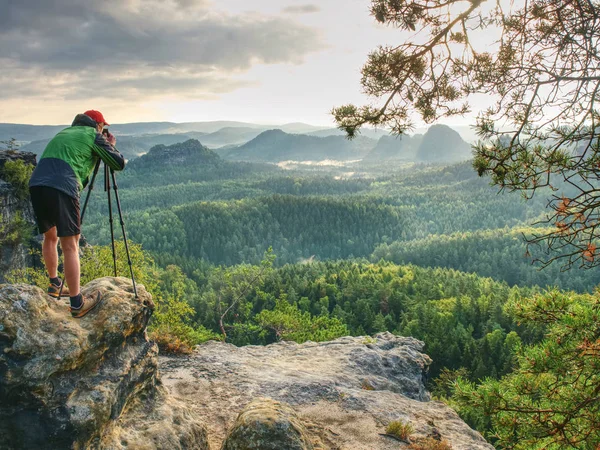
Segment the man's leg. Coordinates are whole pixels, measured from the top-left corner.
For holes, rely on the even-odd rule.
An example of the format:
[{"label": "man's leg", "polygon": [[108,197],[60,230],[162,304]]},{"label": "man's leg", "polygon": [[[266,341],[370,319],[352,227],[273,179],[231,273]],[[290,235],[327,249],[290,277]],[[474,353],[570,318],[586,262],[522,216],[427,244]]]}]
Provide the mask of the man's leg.
[{"label": "man's leg", "polygon": [[72,317],[79,318],[83,317],[101,303],[102,299],[100,292],[88,297],[84,298],[80,291],[80,272],[79,249],[79,235],[62,237],[61,236],[60,240],[64,258],[64,266],[65,276],[70,292],[70,301]]},{"label": "man's leg", "polygon": [[52,279],[58,276],[57,269],[58,271],[58,252],[57,247],[59,240],[57,236],[57,227],[53,227],[45,233],[44,233],[43,237],[42,254],[48,275]]},{"label": "man's leg", "polygon": [[66,282],[69,288],[70,297],[76,297],[80,292],[80,271],[79,248],[79,241],[80,235],[76,235],[74,236],[60,237],[61,248],[63,252],[64,264],[64,270]]}]

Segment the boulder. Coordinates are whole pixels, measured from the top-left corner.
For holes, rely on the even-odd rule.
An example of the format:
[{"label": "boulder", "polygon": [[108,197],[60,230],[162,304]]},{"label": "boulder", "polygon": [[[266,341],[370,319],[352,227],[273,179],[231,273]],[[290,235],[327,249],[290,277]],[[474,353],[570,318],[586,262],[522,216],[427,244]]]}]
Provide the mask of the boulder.
[{"label": "boulder", "polygon": [[[70,317],[67,301],[52,299],[37,287],[22,285],[0,285],[0,448],[72,449],[120,447],[103,445],[103,438],[111,441],[114,436],[151,436],[156,440],[172,441],[171,436],[184,435],[181,440],[187,442],[189,434],[199,445],[195,447],[181,444],[181,448],[207,448],[205,429],[195,420],[177,420],[190,414],[178,401],[171,405],[158,377],[158,347],[147,339],[145,330],[154,306],[151,297],[143,286],[138,286],[138,299],[134,298],[132,282],[125,278],[102,278],[88,284],[81,290],[84,295],[100,293],[103,303],[80,320]],[[151,414],[145,411],[142,420],[132,422],[127,416],[133,417],[145,408],[157,411]],[[127,431],[128,427],[143,425],[146,431]],[[147,431],[158,421],[164,422],[158,429]],[[143,396],[147,401],[139,403]]]},{"label": "boulder", "polygon": [[288,405],[268,399],[256,399],[245,407],[236,420],[221,450],[313,450],[314,448],[304,424],[299,420],[294,411]]}]

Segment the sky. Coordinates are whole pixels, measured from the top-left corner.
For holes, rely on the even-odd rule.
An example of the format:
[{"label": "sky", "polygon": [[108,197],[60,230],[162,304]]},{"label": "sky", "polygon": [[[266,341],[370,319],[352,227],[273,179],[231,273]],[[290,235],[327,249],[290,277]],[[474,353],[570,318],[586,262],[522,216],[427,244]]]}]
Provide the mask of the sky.
[{"label": "sky", "polygon": [[[360,70],[370,52],[380,45],[401,43],[410,36],[406,32],[377,24],[369,14],[370,0],[252,0],[0,0],[0,122],[39,124],[68,124],[77,113],[90,109],[101,110],[109,123],[171,121],[176,122],[230,120],[269,124],[301,122],[324,126],[334,126],[330,112],[333,107],[349,103],[364,104],[369,101],[360,91]],[[470,123],[470,119],[452,119],[459,125]]]}]

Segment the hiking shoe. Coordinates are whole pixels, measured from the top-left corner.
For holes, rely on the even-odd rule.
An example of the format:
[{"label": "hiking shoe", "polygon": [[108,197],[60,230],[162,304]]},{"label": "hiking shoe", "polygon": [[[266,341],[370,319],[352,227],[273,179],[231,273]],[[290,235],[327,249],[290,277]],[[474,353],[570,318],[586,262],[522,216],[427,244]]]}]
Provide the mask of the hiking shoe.
[{"label": "hiking shoe", "polygon": [[60,285],[56,285],[51,282],[48,287],[47,293],[52,297],[57,299],[60,297],[69,297],[69,289],[64,284],[64,280],[61,280],[61,281]]},{"label": "hiking shoe", "polygon": [[95,296],[82,297],[82,305],[76,309],[70,306],[70,311],[73,318],[81,318],[98,306],[102,301],[102,297],[99,291]]}]

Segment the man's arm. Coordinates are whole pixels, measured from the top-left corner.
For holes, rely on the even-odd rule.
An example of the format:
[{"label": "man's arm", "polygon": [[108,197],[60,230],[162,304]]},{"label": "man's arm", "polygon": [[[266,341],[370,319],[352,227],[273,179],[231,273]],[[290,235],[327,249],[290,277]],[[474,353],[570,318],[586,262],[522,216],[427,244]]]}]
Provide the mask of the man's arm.
[{"label": "man's arm", "polygon": [[106,138],[103,134],[97,133],[93,148],[93,149],[97,156],[113,170],[119,171],[124,169],[125,165],[125,159],[111,143]]}]

